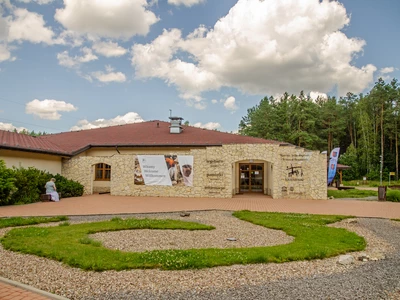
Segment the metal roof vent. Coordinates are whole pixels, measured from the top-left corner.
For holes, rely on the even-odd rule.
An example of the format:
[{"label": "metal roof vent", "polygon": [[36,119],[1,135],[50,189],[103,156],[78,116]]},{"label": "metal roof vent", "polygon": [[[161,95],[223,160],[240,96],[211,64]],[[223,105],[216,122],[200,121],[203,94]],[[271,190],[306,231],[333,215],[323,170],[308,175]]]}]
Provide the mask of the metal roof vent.
[{"label": "metal roof vent", "polygon": [[182,122],[183,118],[179,117],[174,117],[170,116],[169,118],[170,120],[170,124],[171,124],[169,128],[170,128],[170,133],[174,134],[178,134],[182,132]]}]

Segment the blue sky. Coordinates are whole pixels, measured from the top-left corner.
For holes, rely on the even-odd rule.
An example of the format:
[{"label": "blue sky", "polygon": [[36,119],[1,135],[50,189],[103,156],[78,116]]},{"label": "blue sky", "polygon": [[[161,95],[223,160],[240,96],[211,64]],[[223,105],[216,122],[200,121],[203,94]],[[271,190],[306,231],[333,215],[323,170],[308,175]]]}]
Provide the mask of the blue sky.
[{"label": "blue sky", "polygon": [[167,121],[170,114],[182,117],[192,125],[229,132],[236,131],[241,118],[246,115],[247,109],[255,105],[265,96],[278,96],[285,92],[297,94],[302,90],[313,95],[328,94],[343,95],[347,92],[367,92],[380,76],[389,81],[393,78],[400,78],[400,42],[398,31],[400,27],[400,2],[393,0],[349,0],[335,1],[301,0],[111,0],[0,0],[0,130],[26,129],[51,133],[91,128],[157,119]]}]

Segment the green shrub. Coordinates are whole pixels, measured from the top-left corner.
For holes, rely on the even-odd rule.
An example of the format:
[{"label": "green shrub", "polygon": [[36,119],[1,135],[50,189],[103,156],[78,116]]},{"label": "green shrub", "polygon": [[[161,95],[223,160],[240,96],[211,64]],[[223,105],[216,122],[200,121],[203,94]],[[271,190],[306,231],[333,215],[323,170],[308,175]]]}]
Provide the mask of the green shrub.
[{"label": "green shrub", "polygon": [[11,199],[12,193],[16,190],[15,183],[14,185],[15,180],[10,169],[7,169],[5,164],[4,161],[0,160],[0,206],[3,205],[11,204]]},{"label": "green shrub", "polygon": [[400,202],[400,190],[388,190],[386,194],[386,200],[389,201],[396,202]]},{"label": "green shrub", "polygon": [[49,173],[42,171],[32,167],[26,168],[17,168],[13,167],[12,174],[15,180],[15,185],[17,189],[12,195],[11,198],[12,202],[8,204],[24,204],[36,202],[40,200],[40,194],[45,192],[44,186],[50,176]]},{"label": "green shrub", "polygon": [[56,178],[56,182],[57,192],[61,193],[62,198],[75,197],[82,196],[84,188],[83,185],[78,182],[71,180],[68,179],[58,174],[52,177]]},{"label": "green shrub", "polygon": [[[375,181],[373,180],[378,180],[379,182],[380,178],[380,171],[377,169],[373,169],[375,170],[370,170],[370,171],[367,175],[368,180]],[[385,176],[384,178],[386,178]]]},{"label": "green shrub", "polygon": [[23,204],[33,203],[39,201],[40,201],[40,195],[45,193],[45,185],[53,176],[56,180],[57,192],[61,193],[61,197],[64,198],[82,196],[84,188],[80,183],[66,178],[58,174],[56,176],[49,173],[32,167],[26,168],[21,167],[17,168],[13,167],[13,169],[6,168],[4,161],[0,160],[0,205]]}]

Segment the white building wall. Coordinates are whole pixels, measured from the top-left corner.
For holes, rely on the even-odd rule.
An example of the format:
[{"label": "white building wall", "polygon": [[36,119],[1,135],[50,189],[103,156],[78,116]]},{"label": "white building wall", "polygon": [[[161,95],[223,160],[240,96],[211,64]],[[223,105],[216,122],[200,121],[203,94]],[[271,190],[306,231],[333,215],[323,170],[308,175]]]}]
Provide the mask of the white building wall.
[{"label": "white building wall", "polygon": [[32,167],[36,168],[40,170],[46,171],[52,174],[61,174],[62,159],[60,156],[44,154],[28,152],[19,151],[11,150],[6,150],[0,149],[0,159],[5,161],[5,163],[8,168],[12,168],[13,166],[17,168],[23,167],[25,168]]}]

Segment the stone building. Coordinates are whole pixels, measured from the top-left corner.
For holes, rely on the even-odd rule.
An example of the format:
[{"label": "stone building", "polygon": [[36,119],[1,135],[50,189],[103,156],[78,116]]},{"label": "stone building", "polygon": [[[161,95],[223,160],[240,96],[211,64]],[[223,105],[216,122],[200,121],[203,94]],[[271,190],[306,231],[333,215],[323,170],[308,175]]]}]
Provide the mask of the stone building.
[{"label": "stone building", "polygon": [[7,167],[35,167],[54,174],[58,173],[83,184],[85,194],[100,193],[111,193],[111,195],[179,197],[219,197],[230,198],[239,193],[260,193],[276,199],[289,198],[327,199],[326,155],[281,142],[250,137],[181,125],[181,118],[171,117],[171,122],[153,121],[86,130],[67,132],[35,137],[0,130],[0,159],[5,160]]}]

